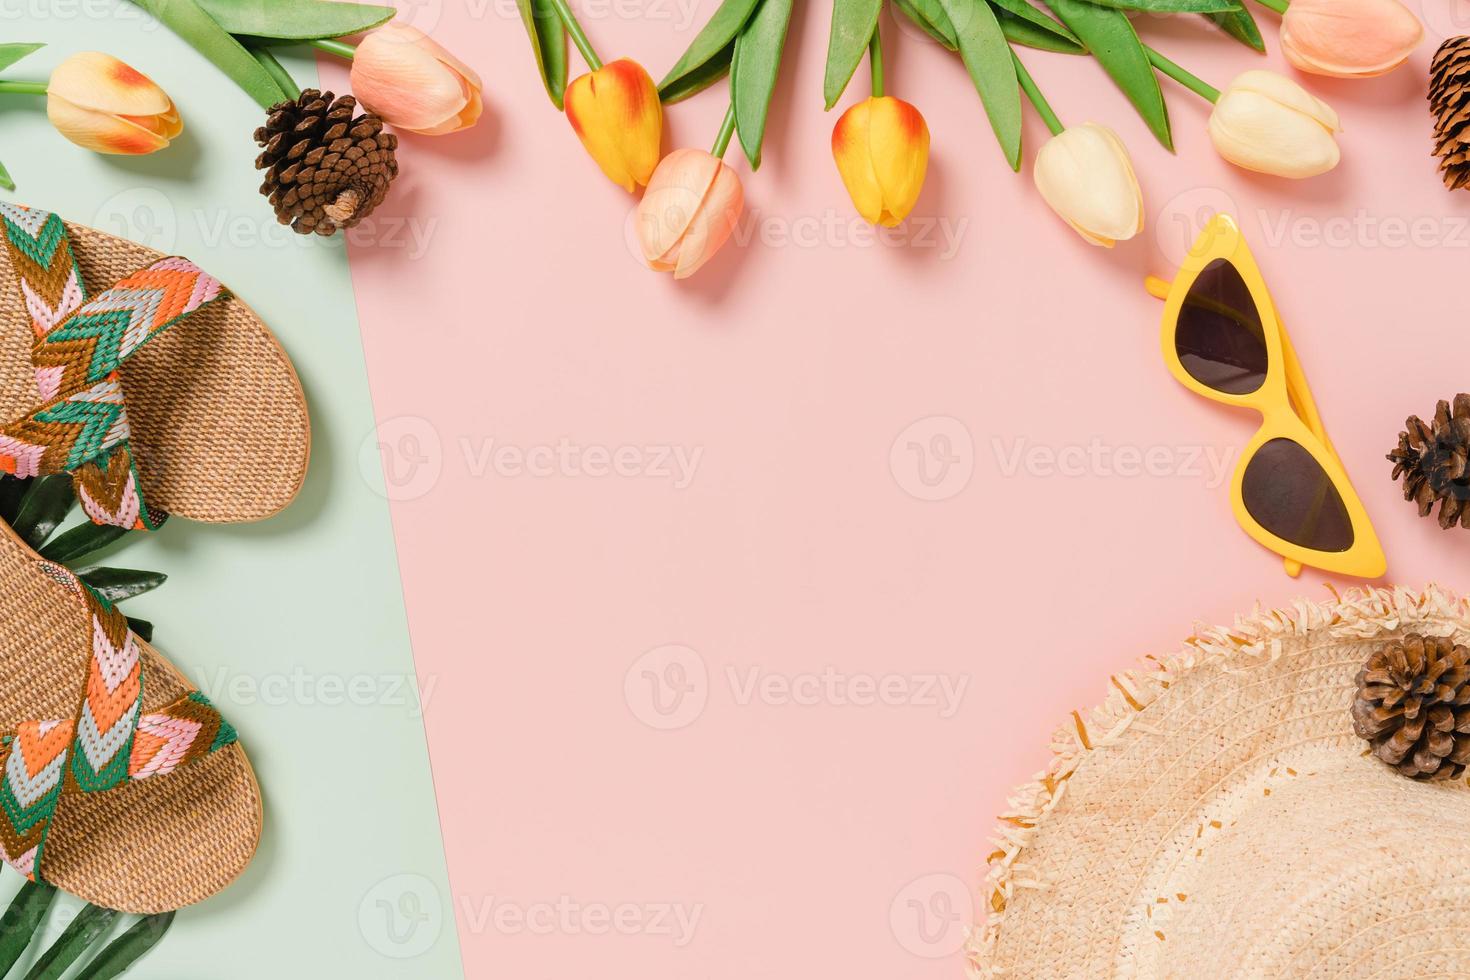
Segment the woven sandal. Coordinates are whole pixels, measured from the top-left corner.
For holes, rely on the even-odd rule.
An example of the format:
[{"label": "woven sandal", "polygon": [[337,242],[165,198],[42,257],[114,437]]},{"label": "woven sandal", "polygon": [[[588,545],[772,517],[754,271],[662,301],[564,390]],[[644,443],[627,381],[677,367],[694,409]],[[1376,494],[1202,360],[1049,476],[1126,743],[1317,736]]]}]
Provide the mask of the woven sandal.
[{"label": "woven sandal", "polygon": [[0,471],[23,477],[62,472],[72,474],[82,507],[94,523],[151,530],[168,514],[206,522],[232,523],[266,518],[289,504],[305,478],[310,438],[304,395],[289,359],[269,330],[244,303],[194,264],[88,228],[67,224],[49,212],[0,203],[0,442]]},{"label": "woven sandal", "polygon": [[180,908],[216,894],[241,873],[253,855],[261,832],[262,812],[259,786],[233,728],[160,654],[128,630],[125,617],[62,566],[41,559],[0,520],[0,623],[7,624],[0,649],[4,673],[0,700],[0,857],[29,879],[45,881],[96,905],[145,915]]}]

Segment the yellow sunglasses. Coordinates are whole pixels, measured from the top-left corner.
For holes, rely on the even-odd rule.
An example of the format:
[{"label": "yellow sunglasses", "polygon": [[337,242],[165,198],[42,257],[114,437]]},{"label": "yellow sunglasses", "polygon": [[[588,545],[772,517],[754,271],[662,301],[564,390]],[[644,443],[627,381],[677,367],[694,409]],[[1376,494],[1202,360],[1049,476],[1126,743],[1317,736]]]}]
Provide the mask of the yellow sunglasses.
[{"label": "yellow sunglasses", "polygon": [[1264,422],[1240,458],[1233,477],[1232,503],[1238,523],[1260,544],[1283,557],[1287,574],[1296,578],[1304,565],[1349,576],[1377,578],[1386,572],[1386,558],[1368,515],[1327,435],[1290,338],[1277,315],[1269,291],[1237,224],[1231,217],[1217,213],[1201,232],[1172,283],[1149,276],[1145,288],[1165,303],[1162,336],[1163,355],[1177,380],[1195,393],[1224,404],[1259,411]]}]

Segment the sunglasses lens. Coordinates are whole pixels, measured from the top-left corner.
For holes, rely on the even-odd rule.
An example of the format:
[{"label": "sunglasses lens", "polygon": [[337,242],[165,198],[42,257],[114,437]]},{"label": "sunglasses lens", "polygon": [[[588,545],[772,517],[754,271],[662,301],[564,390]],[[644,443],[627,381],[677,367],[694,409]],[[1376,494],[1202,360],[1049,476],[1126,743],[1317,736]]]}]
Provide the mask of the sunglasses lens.
[{"label": "sunglasses lens", "polygon": [[1352,524],[1341,496],[1322,467],[1308,451],[1293,440],[1278,438],[1266,443],[1251,459],[1243,478],[1244,504],[1251,516],[1265,529],[1283,540],[1318,552],[1342,552],[1350,549],[1355,541]]},{"label": "sunglasses lens", "polygon": [[1259,313],[1246,284],[1234,266],[1224,259],[1216,259],[1204,268],[1192,283],[1179,314],[1176,332],[1176,349],[1181,362],[1191,376],[1204,385],[1226,394],[1247,394],[1260,389],[1267,375],[1267,349]]}]

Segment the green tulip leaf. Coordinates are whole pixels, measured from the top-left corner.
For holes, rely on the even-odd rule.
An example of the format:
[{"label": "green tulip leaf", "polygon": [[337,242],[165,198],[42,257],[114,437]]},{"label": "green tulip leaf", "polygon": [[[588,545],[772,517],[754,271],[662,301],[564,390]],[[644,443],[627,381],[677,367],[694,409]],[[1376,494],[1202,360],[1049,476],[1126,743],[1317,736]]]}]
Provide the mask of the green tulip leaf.
[{"label": "green tulip leaf", "polygon": [[168,579],[164,573],[140,570],[104,567],[94,567],[77,570],[77,576],[103,598],[110,602],[118,602],[156,589]]},{"label": "green tulip leaf", "polygon": [[56,537],[39,550],[42,557],[59,563],[68,564],[88,555],[120,539],[129,533],[129,529],[112,525],[99,525],[88,521],[67,530]]},{"label": "green tulip leaf", "polygon": [[285,40],[308,40],[339,37],[364,32],[389,21],[397,13],[393,7],[333,0],[198,0],[199,5],[222,29],[231,34]]},{"label": "green tulip leaf", "polygon": [[1009,45],[994,12],[986,0],[941,0],[946,14],[955,27],[959,51],[984,106],[988,118],[1012,169],[1019,172],[1021,157],[1021,99],[1018,79]]},{"label": "green tulip leaf", "polygon": [[1116,9],[1168,14],[1177,13],[1206,13],[1230,11],[1239,7],[1237,0],[1089,0],[1095,4]]},{"label": "green tulip leaf", "polygon": [[0,930],[0,976],[5,976],[24,953],[30,944],[56,893],[56,886],[28,880],[22,886],[3,915],[4,928]]},{"label": "green tulip leaf", "polygon": [[23,58],[43,47],[44,43],[6,43],[0,45],[0,71],[8,68]]},{"label": "green tulip leaf", "polygon": [[1127,15],[1121,11],[1078,0],[1044,0],[1053,12],[1085,45],[1130,100],[1161,144],[1172,151],[1172,138],[1166,105],[1152,64]]},{"label": "green tulip leaf", "polygon": [[154,634],[154,626],[152,622],[145,620],[132,617],[127,617],[128,627],[133,633],[146,642],[151,642]]},{"label": "green tulip leaf", "polygon": [[958,51],[958,44],[953,25],[949,20],[938,0],[893,0],[894,6],[932,38],[950,51]]},{"label": "green tulip leaf", "polygon": [[33,484],[30,479],[20,479],[10,475],[0,475],[0,519],[12,525],[24,498]]},{"label": "green tulip leaf", "polygon": [[286,98],[278,83],[260,63],[241,43],[222,27],[194,0],[134,0],[141,6],[182,38],[238,85],[263,108],[267,109]]},{"label": "green tulip leaf", "polygon": [[107,946],[77,974],[75,980],[113,980],[122,974],[157,943],[168,930],[175,916],[174,911],[142,917]]},{"label": "green tulip leaf", "polygon": [[[728,69],[733,53],[734,42],[753,14],[760,0],[723,0],[722,4],[693,40],[688,48],[659,84],[660,98],[667,103],[678,100],[667,93],[684,92],[678,98],[686,98],[714,81]],[[711,62],[719,62],[722,58],[725,66],[706,83],[691,91],[686,91],[685,80],[691,75],[703,76],[708,73]]]},{"label": "green tulip leaf", "polygon": [[66,474],[52,474],[33,481],[12,524],[14,532],[32,548],[39,548],[67,516],[75,502],[75,497],[72,478]]},{"label": "green tulip leaf", "polygon": [[761,149],[770,103],[776,84],[794,0],[763,0],[756,12],[737,38],[731,60],[731,91],[739,140],[753,170],[760,167]]},{"label": "green tulip leaf", "polygon": [[1250,11],[1242,5],[1233,10],[1203,14],[1209,19],[1222,28],[1226,33],[1259,52],[1266,52],[1265,44],[1259,29]]},{"label": "green tulip leaf", "polygon": [[568,77],[568,59],[567,34],[562,20],[549,0],[516,0],[522,21],[531,40],[536,61],[546,92],[558,110],[564,109],[564,98]]},{"label": "green tulip leaf", "polygon": [[730,71],[735,45],[733,41],[697,68],[659,89],[660,100],[666,104],[673,104],[688,98],[716,83]]},{"label": "green tulip leaf", "polygon": [[31,968],[24,976],[24,980],[58,980],[84,954],[94,941],[103,936],[119,913],[89,903],[80,911],[56,940],[34,963]]},{"label": "green tulip leaf", "polygon": [[864,56],[877,26],[883,0],[834,0],[827,58],[824,75],[824,107],[829,110],[836,104]]},{"label": "green tulip leaf", "polygon": [[1010,41],[1034,48],[1062,53],[1077,54],[1085,53],[1085,47],[1072,31],[1037,9],[1025,0],[990,0],[1003,32]]}]

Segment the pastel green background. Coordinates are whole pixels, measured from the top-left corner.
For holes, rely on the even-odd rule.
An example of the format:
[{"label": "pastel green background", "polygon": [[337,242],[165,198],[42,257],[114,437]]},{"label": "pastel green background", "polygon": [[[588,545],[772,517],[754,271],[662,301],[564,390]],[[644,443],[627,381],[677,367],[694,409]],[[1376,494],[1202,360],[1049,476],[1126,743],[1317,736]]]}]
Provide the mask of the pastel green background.
[{"label": "pastel green background", "polygon": [[[134,974],[154,980],[184,980],[275,977],[446,978],[462,974],[388,510],[374,458],[373,418],[344,243],[300,238],[278,224],[257,189],[252,132],[265,115],[253,102],[168,31],[126,2],[35,2],[6,7],[5,41],[44,41],[49,46],[9,70],[5,77],[41,79],[69,52],[91,49],[112,53],[153,78],[172,95],[187,124],[182,138],[164,152],[145,158],[102,157],[71,146],[49,127],[40,98],[0,95],[0,155],[18,186],[4,197],[195,259],[244,297],[273,328],[295,361],[307,393],[313,424],[313,459],[303,494],[283,515],[262,524],[227,528],[173,521],[148,541],[130,541],[106,563],[163,570],[171,577],[162,589],[124,604],[127,612],[156,622],[156,645],[188,674],[238,728],[264,788],[267,824],[259,853],[242,879],[220,896],[180,914],[172,931]],[[316,78],[309,57],[287,62],[300,83]],[[50,930],[60,931],[71,905],[53,912]],[[2,898],[18,888],[19,877],[5,871]]]}]

